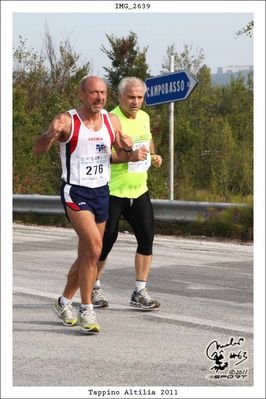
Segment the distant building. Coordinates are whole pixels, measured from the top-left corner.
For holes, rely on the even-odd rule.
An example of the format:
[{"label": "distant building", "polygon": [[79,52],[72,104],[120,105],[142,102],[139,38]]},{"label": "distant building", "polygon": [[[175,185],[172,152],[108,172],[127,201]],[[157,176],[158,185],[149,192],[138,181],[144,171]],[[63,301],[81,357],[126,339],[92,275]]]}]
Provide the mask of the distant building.
[{"label": "distant building", "polygon": [[211,74],[211,80],[213,85],[226,85],[230,82],[232,78],[237,78],[240,76],[244,77],[246,83],[248,80],[249,75],[253,73],[253,66],[251,65],[229,65],[231,66],[223,67],[218,67],[217,69],[217,73],[215,74]]},{"label": "distant building", "polygon": [[253,70],[253,66],[251,65],[239,65],[233,66],[235,65],[229,65],[231,66],[223,67],[218,67],[217,70],[217,74],[233,73],[245,71],[251,71]]}]

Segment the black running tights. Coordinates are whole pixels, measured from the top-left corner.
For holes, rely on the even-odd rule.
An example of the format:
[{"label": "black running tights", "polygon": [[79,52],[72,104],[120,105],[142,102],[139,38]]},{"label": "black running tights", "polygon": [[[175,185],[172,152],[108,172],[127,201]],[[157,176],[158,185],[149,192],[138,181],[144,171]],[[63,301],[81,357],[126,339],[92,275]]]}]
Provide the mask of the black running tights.
[{"label": "black running tights", "polygon": [[126,219],[132,228],[138,243],[137,253],[144,255],[152,255],[152,250],[154,235],[154,219],[152,206],[148,191],[136,199],[122,198],[110,195],[109,212],[109,218],[107,222],[103,240],[103,246],[101,255],[99,259],[100,261],[104,261],[107,257],[117,239],[119,228],[119,222],[121,215]]}]

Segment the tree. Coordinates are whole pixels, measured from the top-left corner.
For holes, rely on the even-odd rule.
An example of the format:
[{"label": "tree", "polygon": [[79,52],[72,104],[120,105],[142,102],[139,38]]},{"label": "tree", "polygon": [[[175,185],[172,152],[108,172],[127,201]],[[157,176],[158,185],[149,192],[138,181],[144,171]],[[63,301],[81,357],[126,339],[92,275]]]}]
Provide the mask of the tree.
[{"label": "tree", "polygon": [[252,73],[250,73],[247,84],[244,77],[240,75],[236,78],[232,78],[229,84],[221,88],[222,91],[219,104],[219,110],[220,114],[227,118],[236,138],[240,142],[245,143],[252,147],[253,143],[253,82]]},{"label": "tree", "polygon": [[[235,196],[244,203],[246,196],[252,196],[253,180],[253,81],[251,73],[246,81],[240,76],[233,80],[226,86],[212,86],[210,69],[202,63],[204,56],[202,50],[196,54],[186,45],[182,54],[175,54],[175,68],[188,70],[196,75],[199,84],[186,101],[178,101],[175,106],[175,198],[186,200],[235,201]],[[27,47],[27,41],[21,38],[20,44],[14,52],[13,107],[13,125],[14,193],[58,194],[61,167],[58,152],[58,146],[54,146],[46,157],[35,157],[31,154],[34,138],[45,130],[53,117],[60,112],[80,105],[77,96],[80,79],[89,73],[89,63],[78,67],[79,57],[73,50],[68,40],[61,42],[58,53],[49,34],[46,30],[46,52],[39,54]],[[157,150],[163,157],[163,164],[158,174],[158,169],[151,168],[149,172],[149,186],[152,198],[168,198],[168,192],[168,103],[152,107],[144,107],[151,117],[151,129]],[[113,48],[108,52],[112,57],[113,68],[108,69],[110,81],[114,85],[125,75],[136,75],[145,80],[149,75],[146,59],[147,46],[142,50],[138,48],[136,35],[131,32],[128,38],[119,39],[112,37]],[[118,102],[113,90],[113,103],[106,106],[110,111]],[[167,58],[174,51],[174,46],[168,46]],[[168,72],[166,62],[162,67]],[[128,62],[120,58],[121,53]],[[125,70],[121,69],[124,64]]]},{"label": "tree", "polygon": [[67,90],[69,94],[70,89],[69,85],[71,85],[73,78],[75,83],[86,75],[90,69],[90,63],[88,62],[80,68],[78,65],[78,63],[80,56],[76,54],[68,38],[67,38],[60,42],[59,47],[59,54],[57,54],[53,41],[48,28],[46,25],[45,30],[45,35],[44,39],[45,53],[46,58],[49,64],[49,84],[53,89],[61,92],[62,94]]},{"label": "tree", "polygon": [[175,45],[173,44],[167,47],[166,56],[163,61],[161,73],[170,73],[170,55],[174,55],[174,71],[182,70],[186,70],[190,72],[195,75],[197,74],[205,57],[202,49],[196,49],[194,53],[193,49],[193,45],[189,46],[186,43],[182,52],[178,53],[175,49]]},{"label": "tree", "polygon": [[144,47],[142,51],[138,45],[137,35],[133,32],[130,31],[127,37],[118,38],[111,34],[112,35],[105,34],[112,49],[108,50],[103,44],[101,47],[101,51],[103,51],[111,61],[112,67],[110,68],[104,67],[104,70],[107,72],[106,77],[110,85],[111,90],[115,92],[121,79],[127,76],[136,76],[143,80],[144,80],[149,76],[148,66],[146,60],[146,55],[148,47]]},{"label": "tree", "polygon": [[32,147],[35,137],[45,131],[52,118],[57,114],[79,105],[77,95],[80,79],[89,73],[89,63],[78,67],[79,56],[76,55],[68,41],[61,42],[58,56],[48,31],[46,31],[46,53],[40,55],[32,49],[28,49],[26,39],[20,38],[20,44],[14,52],[13,97],[13,152],[14,166],[13,170],[14,188],[14,193],[30,193],[51,194],[58,193],[58,183],[60,179],[60,163],[57,146],[53,146],[47,157],[33,157],[32,152]]},{"label": "tree", "polygon": [[236,32],[236,36],[238,37],[244,34],[249,37],[252,37],[254,25],[254,21],[252,20],[250,21],[249,21],[247,25],[243,28],[240,30]]},{"label": "tree", "polygon": [[[197,131],[193,126],[193,117],[197,106],[192,106],[193,98],[195,102],[195,96],[193,92],[192,95],[185,101],[180,101],[175,104],[174,131],[175,173],[175,198],[182,197],[182,187],[187,185],[191,186],[193,172],[186,166],[191,165],[191,150],[197,141],[195,135]],[[202,49],[194,53],[192,48],[187,45],[184,46],[184,50],[179,54],[175,51],[175,45],[167,47],[166,55],[163,62],[161,73],[170,73],[170,55],[174,54],[174,70],[186,70],[196,75],[198,74],[204,57]],[[156,106],[156,115],[157,125],[152,128],[160,132],[159,141],[156,136],[156,141],[160,144],[159,147],[164,159],[164,181],[166,181],[167,176],[169,152],[168,147],[169,113],[167,104],[165,105]],[[210,79],[205,80],[201,79],[200,85],[202,89],[206,87],[205,83],[210,85]],[[209,71],[207,75],[209,78]]]}]

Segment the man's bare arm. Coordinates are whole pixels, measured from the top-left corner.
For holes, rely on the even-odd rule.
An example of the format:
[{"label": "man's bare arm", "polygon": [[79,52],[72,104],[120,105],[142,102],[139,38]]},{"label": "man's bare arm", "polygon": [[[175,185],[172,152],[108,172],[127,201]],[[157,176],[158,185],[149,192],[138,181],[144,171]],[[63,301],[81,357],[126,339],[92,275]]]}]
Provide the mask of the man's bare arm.
[{"label": "man's bare arm", "polygon": [[63,113],[56,116],[51,123],[47,131],[36,139],[33,148],[33,153],[36,155],[40,155],[48,153],[52,145],[56,141],[65,141],[69,138],[71,131],[71,117],[67,114]]}]

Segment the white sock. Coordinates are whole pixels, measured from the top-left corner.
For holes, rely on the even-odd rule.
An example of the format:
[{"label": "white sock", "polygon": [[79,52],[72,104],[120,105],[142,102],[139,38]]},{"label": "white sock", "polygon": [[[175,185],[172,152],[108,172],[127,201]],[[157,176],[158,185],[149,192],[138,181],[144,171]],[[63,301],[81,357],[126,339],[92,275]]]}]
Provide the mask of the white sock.
[{"label": "white sock", "polygon": [[94,287],[92,288],[100,288],[100,279],[97,279],[94,284]]},{"label": "white sock", "polygon": [[80,305],[80,309],[81,311],[88,310],[93,310],[93,304],[82,304]]},{"label": "white sock", "polygon": [[63,304],[63,306],[72,301],[70,300],[62,295],[63,296],[61,296],[59,301],[62,306]]},{"label": "white sock", "polygon": [[138,280],[136,280],[135,285],[135,290],[138,292],[142,290],[142,289],[146,287],[146,281]]}]

